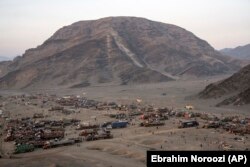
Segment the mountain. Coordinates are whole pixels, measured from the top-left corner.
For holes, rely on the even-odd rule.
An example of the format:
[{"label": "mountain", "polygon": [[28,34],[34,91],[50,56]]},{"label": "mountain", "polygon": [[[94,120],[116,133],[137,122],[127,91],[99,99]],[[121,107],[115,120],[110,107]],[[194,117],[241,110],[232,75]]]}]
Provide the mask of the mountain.
[{"label": "mountain", "polygon": [[250,61],[250,44],[248,44],[244,46],[239,46],[235,48],[226,48],[219,51],[222,53],[222,54],[230,56],[241,59],[249,59]]},{"label": "mountain", "polygon": [[12,59],[11,58],[2,56],[0,56],[0,62],[4,61],[8,61]]},{"label": "mountain", "polygon": [[23,56],[15,58],[12,62],[6,65],[0,65],[0,88],[32,88],[55,87],[82,87],[91,85],[108,84],[129,84],[144,83],[168,81],[176,79],[184,75],[197,77],[220,74],[230,72],[237,70],[241,67],[242,62],[221,54],[215,50],[205,41],[197,37],[192,33],[178,26],[148,20],[143,18],[129,17],[109,17],[104,19],[77,22],[71,25],[63,27],[57,31],[47,40],[41,45],[36,48],[30,49],[25,52]]},{"label": "mountain", "polygon": [[217,106],[229,104],[241,105],[242,104],[249,104],[250,102],[250,65],[247,65],[238,72],[234,74],[230,77],[224,80],[209,85],[198,95],[202,98],[214,98],[223,97],[221,96],[227,97],[221,102],[220,102]]}]

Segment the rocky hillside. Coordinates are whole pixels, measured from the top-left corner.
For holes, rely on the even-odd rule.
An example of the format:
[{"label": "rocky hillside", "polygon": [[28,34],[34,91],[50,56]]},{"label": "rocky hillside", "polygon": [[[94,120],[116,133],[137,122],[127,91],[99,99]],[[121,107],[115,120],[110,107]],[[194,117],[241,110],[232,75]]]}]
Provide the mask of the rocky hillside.
[{"label": "rocky hillside", "polygon": [[224,80],[209,85],[198,95],[202,98],[216,98],[224,96],[229,96],[224,100],[220,103],[218,105],[234,104],[237,105],[246,104],[250,103],[250,65],[247,65],[247,66],[241,69],[241,70],[230,77]]},{"label": "rocky hillside", "polygon": [[106,84],[120,84],[143,83],[169,81],[175,79],[184,75],[201,76],[213,75],[235,71],[241,67],[241,62],[220,54],[216,51],[205,41],[200,39],[190,32],[184,29],[174,25],[151,21],[143,18],[129,17],[111,17],[90,21],[81,21],[60,29],[41,45],[36,48],[27,50],[22,57],[18,57],[10,63],[3,65],[0,64],[0,88],[31,88],[54,87],[82,87],[91,85]]},{"label": "rocky hillside", "polygon": [[250,44],[248,44],[244,46],[239,46],[235,48],[226,48],[219,51],[222,53],[222,54],[230,56],[241,59],[246,59],[250,60]]}]

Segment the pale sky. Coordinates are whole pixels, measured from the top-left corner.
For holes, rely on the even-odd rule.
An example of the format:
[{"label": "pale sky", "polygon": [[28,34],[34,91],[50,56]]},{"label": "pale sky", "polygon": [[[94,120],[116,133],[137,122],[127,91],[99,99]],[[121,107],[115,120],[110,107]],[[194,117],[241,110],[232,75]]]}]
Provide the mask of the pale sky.
[{"label": "pale sky", "polygon": [[221,49],[227,47],[234,47],[250,43],[250,0],[0,0],[0,56],[13,57],[17,55],[22,55],[27,49],[36,47],[41,44],[52,35],[55,31],[64,26],[82,20],[88,20],[97,19],[110,16],[131,16],[142,17],[161,22],[173,24],[184,28],[192,32],[198,37],[207,41],[216,49]]}]

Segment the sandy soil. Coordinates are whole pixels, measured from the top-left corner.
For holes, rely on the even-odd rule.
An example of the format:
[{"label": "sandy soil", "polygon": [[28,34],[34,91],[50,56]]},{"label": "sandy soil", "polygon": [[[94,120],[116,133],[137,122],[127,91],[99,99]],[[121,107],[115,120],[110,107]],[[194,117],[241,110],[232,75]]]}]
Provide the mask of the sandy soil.
[{"label": "sandy soil", "polygon": [[[137,167],[146,166],[146,150],[219,150],[219,146],[221,142],[225,142],[233,146],[233,148],[243,150],[250,147],[250,135],[240,136],[229,133],[221,129],[206,129],[200,128],[205,122],[202,120],[198,120],[201,125],[199,128],[190,128],[178,129],[177,126],[178,119],[174,117],[165,121],[165,125],[158,128],[154,127],[139,127],[139,118],[134,119],[135,124],[123,129],[113,129],[114,138],[110,139],[87,142],[83,142],[78,146],[74,145],[45,150],[41,149],[28,153],[13,155],[11,159],[6,156],[0,159],[0,166],[7,167],[23,166],[31,167],[35,166],[58,167],[79,166],[108,167],[113,166],[128,167]],[[213,82],[227,76],[221,76],[212,78],[182,80],[156,84],[116,86],[115,85],[103,87],[99,86],[79,89],[49,90],[31,90],[19,91],[15,90],[1,91],[1,95],[6,96],[21,93],[47,93],[61,95],[71,94],[87,96],[90,99],[94,99],[102,101],[114,101],[121,104],[127,104],[136,103],[136,99],[142,99],[142,105],[148,105],[173,107],[174,109],[183,108],[186,104],[190,104],[194,106],[194,112],[204,112],[213,113],[218,116],[225,115],[238,115],[242,117],[250,117],[250,106],[241,106],[213,107],[220,99],[214,99],[206,101],[198,99],[193,96],[203,89],[208,83]],[[97,118],[96,122],[101,122],[115,120],[107,116],[107,114],[120,112],[115,110],[107,111],[101,111],[85,109],[80,109],[80,112],[66,116],[64,114],[54,111],[49,113],[48,108],[54,104],[50,103],[42,108],[38,101],[33,101],[39,105],[26,105],[13,101],[6,101],[3,109],[13,118],[20,118],[24,116],[31,116],[35,113],[43,113],[51,119],[72,118],[77,118],[83,121],[88,121],[95,122],[93,115]],[[3,136],[1,136],[1,150],[2,154],[6,155],[14,149],[13,143],[2,142]],[[79,132],[74,130],[74,127],[67,127],[66,131],[68,137],[78,136]],[[236,137],[244,138],[244,141],[237,141],[233,139]]]}]

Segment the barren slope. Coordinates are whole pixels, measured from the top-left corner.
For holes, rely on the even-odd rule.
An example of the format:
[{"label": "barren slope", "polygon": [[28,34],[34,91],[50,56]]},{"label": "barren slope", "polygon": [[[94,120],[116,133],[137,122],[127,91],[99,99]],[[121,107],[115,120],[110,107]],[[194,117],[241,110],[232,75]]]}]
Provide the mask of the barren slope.
[{"label": "barren slope", "polygon": [[145,83],[167,81],[175,79],[183,75],[204,76],[213,75],[230,72],[239,69],[243,62],[223,56],[212,48],[206,41],[200,39],[190,32],[182,28],[173,25],[156,22],[141,18],[129,17],[110,17],[92,21],[81,21],[60,29],[51,37],[41,45],[34,49],[27,50],[23,56],[6,65],[0,65],[0,84],[1,88],[27,88],[56,87],[79,87],[91,85],[106,84],[118,84]]},{"label": "barren slope", "polygon": [[230,77],[224,80],[218,82],[216,83],[210,84],[198,95],[202,98],[215,98],[220,97],[226,95],[231,95],[231,97],[228,97],[220,103],[217,105],[233,104],[237,105],[250,103],[250,65],[247,65],[247,66],[241,69],[241,70]]}]

